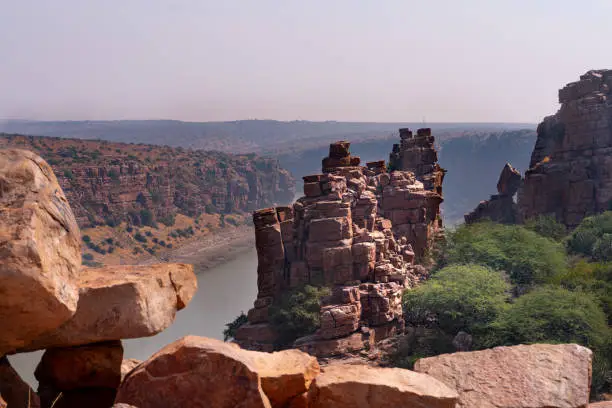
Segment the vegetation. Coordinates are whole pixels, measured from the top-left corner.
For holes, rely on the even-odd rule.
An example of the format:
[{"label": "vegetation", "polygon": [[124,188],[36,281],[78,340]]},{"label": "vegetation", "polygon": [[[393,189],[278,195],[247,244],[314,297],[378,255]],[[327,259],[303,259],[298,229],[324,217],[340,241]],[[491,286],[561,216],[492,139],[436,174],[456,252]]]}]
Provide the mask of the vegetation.
[{"label": "vegetation", "polygon": [[407,290],[403,297],[404,315],[415,336],[407,337],[391,357],[391,363],[409,368],[418,357],[453,352],[452,339],[460,332],[468,333],[473,337],[472,347],[476,349],[488,347],[526,343],[579,343],[594,350],[592,395],[612,391],[612,262],[608,263],[608,251],[612,252],[612,212],[598,216],[585,219],[579,227],[569,235],[551,217],[540,217],[530,221],[524,226],[508,226],[487,222],[458,228],[447,235],[447,242],[439,254],[438,269],[433,271],[432,278],[415,289]]},{"label": "vegetation", "polygon": [[488,266],[493,269],[506,272],[514,284],[525,285],[536,283],[544,283],[556,274],[566,270],[566,256],[562,245],[520,226],[511,226],[485,222],[467,226],[462,225],[449,235],[446,247],[442,251],[440,265],[474,263]]},{"label": "vegetation", "polygon": [[234,339],[238,328],[247,323],[247,315],[242,312],[231,322],[226,324],[226,329],[223,330],[224,341],[228,341]]},{"label": "vegetation", "polygon": [[320,310],[322,298],[331,294],[330,288],[324,287],[318,287],[308,285],[289,291],[285,292],[279,297],[275,301],[270,307],[269,318],[272,325],[280,335],[278,346],[290,345],[297,338],[314,333],[320,327]]}]

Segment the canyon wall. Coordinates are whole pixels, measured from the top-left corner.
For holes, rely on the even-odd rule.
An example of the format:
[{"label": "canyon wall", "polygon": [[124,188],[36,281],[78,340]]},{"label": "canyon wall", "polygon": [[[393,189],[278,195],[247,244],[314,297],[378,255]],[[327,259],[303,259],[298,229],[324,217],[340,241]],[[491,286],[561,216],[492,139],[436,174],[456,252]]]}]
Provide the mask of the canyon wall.
[{"label": "canyon wall", "polygon": [[248,323],[240,327],[235,339],[244,347],[260,350],[274,349],[278,335],[269,323],[269,307],[287,290],[307,284],[332,286],[332,295],[323,301],[320,318],[322,327],[314,334],[297,340],[295,346],[316,355],[328,355],[365,347],[365,343],[379,340],[403,329],[401,292],[426,277],[426,269],[414,261],[426,262],[435,239],[440,235],[442,226],[439,210],[444,172],[438,165],[430,129],[420,129],[415,138],[408,130],[402,130],[402,143],[396,150],[421,161],[416,165],[405,159],[399,166],[418,169],[418,173],[406,170],[388,172],[384,161],[370,162],[360,167],[360,159],[350,155],[348,142],[337,142],[330,145],[329,156],[322,160],[322,173],[304,177],[304,196],[288,207],[265,208],[253,214],[258,256],[258,297],[248,315]]},{"label": "canyon wall", "polygon": [[579,81],[568,84],[559,91],[560,110],[554,115],[547,117],[538,127],[536,144],[531,158],[530,169],[526,171],[522,190],[519,194],[519,210],[524,220],[541,214],[550,214],[569,227],[575,227],[586,216],[610,209],[612,202],[612,104],[609,99],[612,85],[612,70],[593,70],[582,75]]},{"label": "canyon wall", "polygon": [[167,219],[178,213],[194,217],[205,212],[226,214],[249,211],[266,206],[290,202],[294,196],[294,180],[288,172],[280,168],[276,160],[252,155],[233,155],[216,152],[208,152],[163,146],[140,145],[44,137],[32,137],[16,135],[0,135],[0,147],[13,147],[26,148],[37,152],[51,164],[66,195],[72,206],[79,225],[85,227],[106,224],[112,225],[126,220],[139,225]]}]

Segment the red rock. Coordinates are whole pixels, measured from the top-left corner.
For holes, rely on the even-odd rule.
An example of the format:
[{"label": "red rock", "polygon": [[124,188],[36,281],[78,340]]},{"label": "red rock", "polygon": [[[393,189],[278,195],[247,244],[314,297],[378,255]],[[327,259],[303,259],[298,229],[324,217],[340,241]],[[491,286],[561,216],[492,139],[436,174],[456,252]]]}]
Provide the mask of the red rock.
[{"label": "red rock", "polygon": [[19,375],[13,368],[6,357],[0,357],[0,401],[4,400],[9,408],[40,408],[41,406],[38,395],[32,390],[28,384],[23,381]]},{"label": "red rock", "polygon": [[363,365],[351,365],[333,364],[326,367],[313,383],[308,393],[309,407],[314,408],[372,408],[403,407],[454,408],[457,400],[457,393],[433,377],[398,368],[380,368]]},{"label": "red rock", "polygon": [[588,408],[590,385],[592,352],[587,348],[572,344],[556,345],[536,344],[527,346],[501,347],[481,351],[447,354],[418,360],[415,365],[415,371],[427,374],[458,390],[459,396],[458,408]]}]

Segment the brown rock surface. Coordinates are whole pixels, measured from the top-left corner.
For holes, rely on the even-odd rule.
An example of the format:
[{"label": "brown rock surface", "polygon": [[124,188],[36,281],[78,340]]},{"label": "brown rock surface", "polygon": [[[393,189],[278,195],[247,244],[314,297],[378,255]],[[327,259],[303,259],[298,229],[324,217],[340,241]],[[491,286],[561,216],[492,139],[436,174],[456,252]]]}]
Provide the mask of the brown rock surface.
[{"label": "brown rock surface", "polygon": [[538,136],[531,159],[530,167],[525,173],[524,185],[519,194],[519,209],[524,220],[540,215],[553,215],[562,223],[571,228],[577,226],[584,217],[609,209],[612,202],[612,105],[610,97],[612,81],[612,70],[593,70],[582,75],[579,81],[568,84],[559,91],[560,110],[554,115],[546,117],[537,129]]},{"label": "brown rock surface", "polygon": [[497,185],[498,194],[502,195],[506,195],[513,196],[519,189],[522,178],[520,172],[513,167],[507,162],[500,175]]},{"label": "brown rock surface", "polygon": [[305,392],[319,371],[317,360],[296,350],[289,350],[272,354],[243,350],[235,345],[201,337],[188,336],[167,346],[139,366],[126,377],[119,390],[117,401],[144,407],[162,407],[166,408],[192,406],[227,408],[242,407],[281,407],[295,397]]},{"label": "brown rock surface", "polygon": [[316,378],[311,387],[308,396],[309,408],[364,408],[403,407],[454,408],[457,400],[457,393],[453,390],[434,378],[426,375],[398,368],[377,368],[364,365],[342,365],[338,364],[325,367],[321,374]]},{"label": "brown rock surface", "polygon": [[612,401],[604,401],[602,402],[592,403],[588,406],[591,408],[612,408]]},{"label": "brown rock surface", "polygon": [[75,316],[53,332],[36,339],[19,351],[28,351],[53,347],[61,347],[74,346],[113,340],[152,336],[164,330],[174,321],[176,312],[187,305],[197,289],[197,281],[191,265],[181,264],[159,264],[146,266],[117,266],[98,268],[83,268],[79,277],[80,296]]},{"label": "brown rock surface", "polygon": [[458,408],[571,408],[588,407],[591,370],[592,352],[587,348],[573,344],[559,345],[536,344],[510,347],[501,347],[480,351],[449,354],[418,360],[414,370],[436,378],[459,392]]},{"label": "brown rock surface", "polygon": [[513,197],[519,188],[521,183],[521,174],[507,162],[500,174],[499,180],[497,186],[498,194],[490,196],[490,200],[481,201],[477,207],[471,212],[464,216],[465,222],[467,224],[475,223],[480,221],[489,220],[497,223],[514,224],[520,220],[518,208],[514,201]]},{"label": "brown rock surface", "polygon": [[51,386],[56,389],[64,391],[80,388],[95,387],[117,388],[120,382],[123,357],[123,348],[120,341],[115,341],[68,348],[56,348],[46,350],[35,372],[36,379],[42,384]]},{"label": "brown rock surface", "polygon": [[31,389],[29,385],[22,380],[17,372],[13,368],[6,357],[0,357],[0,408],[2,405],[2,401],[5,401],[9,408],[40,408],[41,404],[37,394]]},{"label": "brown rock surface", "polygon": [[80,233],[69,205],[49,165],[33,153],[22,150],[0,150],[0,245],[1,250],[0,273],[0,319],[2,326],[0,337],[0,355],[19,347],[44,333],[56,328],[72,317],[76,309],[78,298],[77,278],[81,263],[80,242]]},{"label": "brown rock surface", "polygon": [[124,359],[121,364],[120,372],[121,374],[121,381],[136,367],[143,362],[141,360],[133,359]]}]

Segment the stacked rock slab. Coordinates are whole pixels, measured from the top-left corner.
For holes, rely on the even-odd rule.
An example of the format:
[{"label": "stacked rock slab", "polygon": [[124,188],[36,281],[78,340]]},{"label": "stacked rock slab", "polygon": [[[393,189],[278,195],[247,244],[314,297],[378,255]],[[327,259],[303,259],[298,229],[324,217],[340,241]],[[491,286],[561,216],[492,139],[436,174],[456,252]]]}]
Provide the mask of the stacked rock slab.
[{"label": "stacked rock slab", "polygon": [[465,223],[469,224],[484,220],[488,220],[499,223],[512,224],[516,223],[519,219],[517,206],[514,201],[514,197],[520,186],[522,178],[520,172],[507,163],[501,172],[497,186],[498,194],[490,196],[489,200],[483,201],[470,213],[465,215]]},{"label": "stacked rock slab", "polygon": [[0,150],[0,244],[4,256],[0,257],[0,319],[3,325],[0,337],[0,400],[5,400],[10,407],[39,406],[39,397],[30,390],[11,367],[5,355],[36,350],[46,350],[36,375],[39,380],[40,406],[106,408],[112,405],[121,376],[122,350],[120,340],[155,335],[170,326],[177,312],[187,306],[197,289],[197,281],[191,265],[165,264],[146,266],[121,266],[101,268],[82,268],[80,262],[80,234],[71,209],[50,167],[39,157],[24,150]]},{"label": "stacked rock slab", "polygon": [[584,217],[609,209],[612,202],[612,104],[610,100],[612,85],[612,70],[594,70],[582,75],[579,81],[571,83],[559,91],[560,110],[553,116],[547,117],[538,127],[536,144],[531,158],[530,169],[526,171],[523,190],[519,193],[519,208],[523,218],[527,219],[540,215],[553,215],[561,222],[570,228],[577,226]]},{"label": "stacked rock slab", "polygon": [[290,207],[267,208],[255,212],[253,216],[258,256],[258,296],[248,314],[248,323],[240,327],[236,335],[237,342],[247,349],[271,351],[277,338],[268,320],[269,308],[284,291],[308,284],[332,287],[332,294],[323,301],[320,318],[321,325],[316,334],[297,340],[294,346],[319,356],[331,355],[362,349],[366,343],[380,340],[403,329],[401,294],[405,288],[413,286],[427,276],[424,268],[414,264],[415,257],[426,255],[432,235],[439,229],[439,205],[442,200],[441,194],[428,190],[410,171],[394,171],[388,174],[384,161],[367,163],[367,167],[358,166],[359,158],[350,156],[349,143],[344,141],[331,144],[329,157],[323,159],[323,173],[304,177],[304,195]]}]

